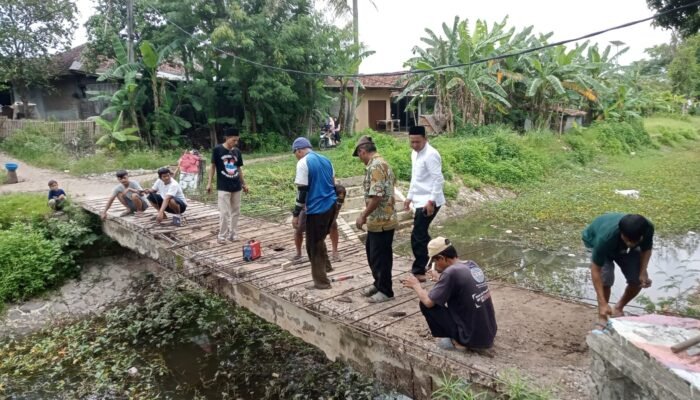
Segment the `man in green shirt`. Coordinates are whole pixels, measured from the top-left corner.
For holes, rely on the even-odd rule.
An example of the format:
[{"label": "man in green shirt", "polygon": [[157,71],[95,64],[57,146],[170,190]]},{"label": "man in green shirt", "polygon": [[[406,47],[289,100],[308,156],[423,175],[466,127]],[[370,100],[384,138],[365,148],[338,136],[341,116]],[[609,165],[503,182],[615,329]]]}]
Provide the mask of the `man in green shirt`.
[{"label": "man in green shirt", "polygon": [[[624,307],[639,294],[642,288],[647,288],[651,286],[651,281],[648,276],[647,268],[652,253],[654,229],[653,224],[644,217],[636,214],[609,213],[600,216],[593,220],[582,232],[582,239],[586,247],[592,251],[591,274],[599,308],[599,318],[601,323],[605,324],[609,316],[615,317],[622,316]],[[614,263],[618,264],[627,281],[627,286],[622,296],[614,307],[610,307],[609,302],[614,279]]]}]

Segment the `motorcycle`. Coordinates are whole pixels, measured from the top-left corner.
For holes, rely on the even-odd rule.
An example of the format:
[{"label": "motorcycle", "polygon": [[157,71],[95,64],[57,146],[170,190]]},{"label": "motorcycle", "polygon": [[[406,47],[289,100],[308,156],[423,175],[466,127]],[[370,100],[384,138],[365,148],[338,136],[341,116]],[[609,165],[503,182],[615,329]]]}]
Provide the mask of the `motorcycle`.
[{"label": "motorcycle", "polygon": [[337,145],[337,140],[336,134],[333,129],[332,130],[328,124],[321,129],[320,135],[319,146],[320,150],[324,150],[338,146]]}]

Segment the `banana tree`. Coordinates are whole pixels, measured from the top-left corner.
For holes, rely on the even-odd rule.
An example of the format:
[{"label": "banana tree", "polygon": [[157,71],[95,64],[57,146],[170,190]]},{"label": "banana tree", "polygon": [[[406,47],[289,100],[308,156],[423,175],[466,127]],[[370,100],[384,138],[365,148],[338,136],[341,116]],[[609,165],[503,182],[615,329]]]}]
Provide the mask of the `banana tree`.
[{"label": "banana tree", "polygon": [[101,147],[105,147],[110,150],[114,150],[120,145],[124,145],[130,142],[137,142],[142,139],[138,136],[134,134],[138,132],[138,128],[134,127],[125,127],[122,125],[123,119],[123,111],[112,121],[109,121],[101,117],[97,117],[95,121],[104,131],[103,135],[97,140],[96,145]]},{"label": "banana tree", "polygon": [[177,139],[183,130],[191,127],[190,123],[182,118],[174,114],[173,105],[173,101],[167,86],[167,80],[158,77],[159,68],[168,61],[169,55],[178,49],[178,42],[173,42],[159,50],[150,42],[144,40],[140,46],[143,68],[145,77],[150,78],[150,85],[152,93],[153,113],[147,117],[152,133],[153,142],[151,144],[157,147],[163,144],[163,140],[167,140],[169,145],[173,145],[177,144]]}]

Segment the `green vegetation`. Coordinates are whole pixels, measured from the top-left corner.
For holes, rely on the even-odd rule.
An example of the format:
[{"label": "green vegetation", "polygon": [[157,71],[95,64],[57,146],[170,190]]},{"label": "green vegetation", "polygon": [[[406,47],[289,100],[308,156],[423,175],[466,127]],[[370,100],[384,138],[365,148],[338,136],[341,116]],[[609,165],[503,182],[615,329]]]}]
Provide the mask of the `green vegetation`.
[{"label": "green vegetation", "polygon": [[[474,224],[487,226],[495,221],[518,234],[531,245],[559,250],[562,246],[578,246],[580,242],[580,230],[598,214],[614,211],[639,213],[648,217],[655,223],[658,233],[663,236],[685,233],[700,226],[700,165],[700,143],[685,137],[695,138],[700,122],[700,118],[695,117],[682,121],[660,117],[646,120],[645,124],[650,132],[652,141],[667,137],[674,149],[663,148],[659,151],[649,148],[645,150],[631,145],[640,142],[635,135],[623,142],[621,147],[616,144],[610,147],[615,150],[609,155],[598,155],[594,162],[581,167],[556,170],[544,180],[519,188],[519,196],[515,199],[487,205],[471,218]],[[581,134],[583,143],[590,143],[591,135],[602,137],[605,143],[610,143],[607,129],[601,130],[595,126]],[[615,190],[634,189],[640,191],[640,200],[615,194]],[[448,230],[458,235],[468,234],[456,224],[447,226]],[[627,150],[637,149],[635,155],[614,153]]]},{"label": "green vegetation", "polygon": [[62,134],[52,132],[38,125],[16,132],[10,137],[0,142],[0,149],[21,160],[40,167],[45,167],[78,175],[109,172],[121,169],[152,169],[176,163],[181,155],[179,151],[158,151],[131,149],[127,151],[107,151],[89,154],[85,154],[81,151],[75,151],[64,144]]},{"label": "green vegetation", "polygon": [[439,388],[432,395],[432,399],[437,400],[465,400],[490,399],[495,398],[513,400],[547,400],[552,398],[551,393],[547,390],[536,386],[527,378],[515,370],[507,370],[501,374],[502,381],[500,385],[501,395],[497,397],[485,392],[476,392],[471,388],[469,383],[460,378],[452,376],[445,376],[439,383]]},{"label": "green vegetation", "polygon": [[153,280],[139,287],[139,299],[109,311],[102,316],[84,320],[65,326],[58,326],[24,339],[0,341],[0,394],[15,397],[37,396],[43,398],[83,398],[87,396],[148,399],[165,398],[210,398],[233,399],[242,397],[264,399],[299,398],[374,398],[378,393],[372,382],[337,362],[330,363],[321,352],[275,326],[200,289],[194,289],[184,283],[164,288]]},{"label": "green vegetation", "polygon": [[61,283],[64,279],[77,276],[80,269],[78,261],[86,247],[91,245],[99,238],[96,234],[97,227],[87,214],[81,209],[68,204],[61,215],[52,214],[46,204],[46,197],[42,194],[12,194],[0,196],[0,305],[6,301],[19,301],[38,294]]}]

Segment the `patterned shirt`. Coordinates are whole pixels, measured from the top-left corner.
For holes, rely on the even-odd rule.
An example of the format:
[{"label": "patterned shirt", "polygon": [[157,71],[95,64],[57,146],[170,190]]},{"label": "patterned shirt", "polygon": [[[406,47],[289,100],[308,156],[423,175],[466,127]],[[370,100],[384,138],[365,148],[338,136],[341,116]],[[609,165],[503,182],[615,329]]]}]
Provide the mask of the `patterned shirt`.
[{"label": "patterned shirt", "polygon": [[374,196],[381,197],[382,199],[378,206],[367,218],[367,229],[371,232],[380,232],[395,229],[398,224],[397,216],[395,208],[394,188],[396,180],[393,172],[390,167],[382,157],[376,152],[366,167],[366,172],[363,184],[366,205],[369,201],[369,197]]}]

